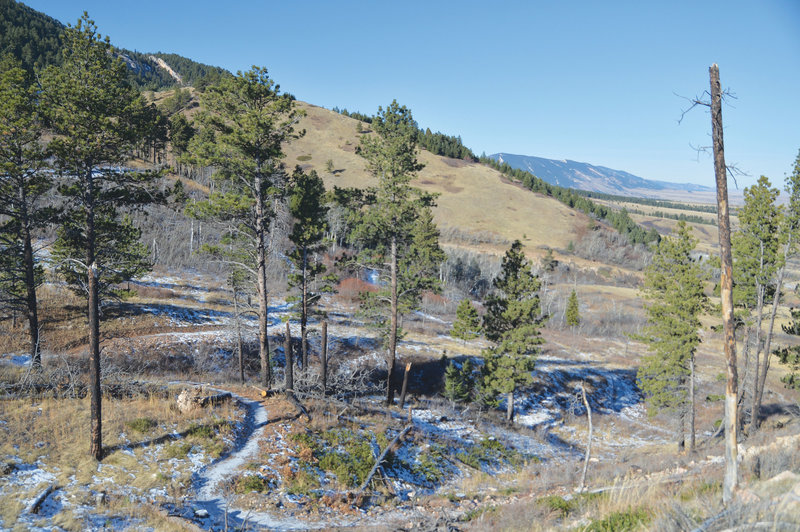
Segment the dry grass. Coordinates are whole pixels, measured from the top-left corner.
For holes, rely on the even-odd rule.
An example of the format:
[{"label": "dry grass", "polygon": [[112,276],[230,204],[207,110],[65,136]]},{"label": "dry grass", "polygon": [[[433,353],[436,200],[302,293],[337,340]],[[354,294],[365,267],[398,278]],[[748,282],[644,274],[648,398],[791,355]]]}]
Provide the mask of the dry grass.
[{"label": "dry grass", "polygon": [[[151,396],[125,400],[104,399],[103,404],[103,436],[106,455],[101,465],[89,456],[89,399],[6,400],[0,403],[0,455],[14,458],[25,464],[32,464],[54,475],[56,484],[62,488],[65,496],[81,498],[88,488],[114,494],[120,490],[146,493],[150,488],[163,487],[178,500],[190,485],[189,460],[167,460],[174,433],[180,434],[181,441],[211,456],[219,455],[225,448],[224,438],[232,438],[230,425],[219,421],[236,419],[240,414],[234,404],[225,404],[207,409],[198,409],[185,415],[178,412],[171,397]],[[5,525],[13,524],[22,508],[15,502],[31,497],[44,487],[36,485],[23,492],[7,487],[0,505],[4,507],[3,516]],[[79,529],[69,523],[70,518],[66,513],[57,524],[68,529]],[[144,424],[136,420],[150,420]]]},{"label": "dry grass", "polygon": [[[588,223],[588,218],[553,199],[538,195],[503,180],[500,173],[486,166],[460,161],[454,165],[451,159],[433,155],[423,150],[418,157],[425,166],[414,184],[427,191],[440,194],[434,214],[438,225],[456,227],[462,232],[479,234],[475,247],[501,255],[508,247],[505,242],[521,239],[528,255],[538,257],[545,253],[540,247],[566,248],[570,240],[575,240],[575,227]],[[300,122],[300,128],[306,128],[306,136],[285,146],[289,164],[302,164],[317,171],[323,178],[328,188],[335,186],[357,187],[374,186],[374,179],[366,172],[364,160],[354,152],[360,137],[356,132],[356,120],[309,104],[299,103],[308,115]],[[324,168],[329,158],[334,162],[334,173],[329,173]],[[479,242],[486,239],[479,235],[492,235],[492,242]],[[310,154],[312,159],[304,160]]]}]

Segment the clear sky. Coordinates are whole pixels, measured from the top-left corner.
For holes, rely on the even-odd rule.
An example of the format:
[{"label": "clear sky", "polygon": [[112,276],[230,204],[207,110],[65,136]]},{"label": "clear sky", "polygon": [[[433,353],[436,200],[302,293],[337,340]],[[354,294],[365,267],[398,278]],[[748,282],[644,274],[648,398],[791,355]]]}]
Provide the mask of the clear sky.
[{"label": "clear sky", "polygon": [[304,101],[330,108],[336,106],[371,114],[394,99],[410,108],[421,127],[459,136],[476,154],[504,152],[587,162],[625,171],[650,179],[713,185],[712,158],[696,154],[690,146],[710,145],[710,119],[706,109],[697,108],[678,125],[686,97],[700,96],[709,87],[708,66],[719,63],[723,88],[728,88],[738,97],[723,108],[727,161],[751,175],[737,179],[740,188],[751,184],[763,173],[778,185],[791,170],[800,145],[800,0],[606,1],[368,1],[335,1],[79,0],[29,0],[24,3],[66,23],[75,23],[85,9],[115,45],[144,52],[171,52],[234,71],[260,64],[287,91]]}]

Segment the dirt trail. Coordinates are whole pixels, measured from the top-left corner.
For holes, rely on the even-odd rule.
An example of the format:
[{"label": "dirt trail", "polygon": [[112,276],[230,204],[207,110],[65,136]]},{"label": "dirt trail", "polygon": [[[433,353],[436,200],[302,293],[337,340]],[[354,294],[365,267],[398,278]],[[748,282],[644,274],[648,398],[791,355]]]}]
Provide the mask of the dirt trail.
[{"label": "dirt trail", "polygon": [[[218,530],[227,528],[240,529],[256,527],[260,529],[281,530],[305,530],[330,526],[329,522],[314,523],[302,521],[292,517],[278,517],[266,512],[256,512],[230,507],[228,498],[233,494],[223,483],[233,477],[243,465],[256,458],[259,450],[258,443],[268,422],[268,413],[261,402],[232,394],[247,410],[243,431],[237,440],[234,448],[228,455],[199,471],[195,476],[193,482],[196,495],[191,505],[195,510],[195,517],[198,510],[208,511],[208,517],[198,520],[196,516],[194,520],[204,528]],[[214,389],[221,392],[228,392],[228,390]]]}]

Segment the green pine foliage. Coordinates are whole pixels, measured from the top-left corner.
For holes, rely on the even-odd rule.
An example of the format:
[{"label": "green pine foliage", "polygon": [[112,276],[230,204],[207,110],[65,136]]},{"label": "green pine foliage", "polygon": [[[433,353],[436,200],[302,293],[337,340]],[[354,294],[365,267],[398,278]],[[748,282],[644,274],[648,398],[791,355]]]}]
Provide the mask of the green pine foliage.
[{"label": "green pine foliage", "polygon": [[344,193],[340,190],[334,193],[348,206],[355,225],[350,240],[361,248],[359,262],[379,269],[390,281],[376,293],[366,294],[363,300],[363,309],[380,331],[388,350],[389,376],[387,383],[387,403],[391,403],[393,396],[392,374],[395,363],[396,344],[400,334],[399,317],[404,313],[417,308],[423,291],[435,291],[439,289],[437,276],[438,267],[446,258],[438,243],[439,232],[433,220],[432,209],[434,198],[409,184],[423,166],[417,159],[417,126],[409,109],[393,101],[385,110],[380,107],[371,125],[375,134],[362,136],[357,152],[366,160],[368,171],[379,180],[377,186],[360,193]]},{"label": "green pine foliage", "polygon": [[59,269],[76,293],[83,293],[86,271],[92,263],[97,262],[101,294],[112,295],[112,285],[147,271],[150,266],[146,247],[139,242],[140,232],[123,213],[163,199],[157,188],[158,173],[126,170],[123,166],[137,149],[141,138],[149,135],[153,126],[149,107],[129,81],[125,64],[113,55],[113,47],[97,33],[95,24],[85,13],[75,26],[65,30],[62,65],[49,67],[41,74],[42,100],[50,123],[56,135],[49,145],[58,172],[64,177],[58,189],[68,206],[59,230],[53,254]]},{"label": "green pine foliage", "polygon": [[662,240],[657,249],[652,262],[646,269],[642,295],[646,301],[645,308],[648,321],[645,331],[639,338],[648,345],[649,353],[643,357],[637,373],[638,385],[646,397],[649,414],[654,414],[662,410],[685,412],[690,406],[687,402],[690,368],[696,349],[700,342],[699,330],[701,325],[698,318],[707,304],[703,286],[708,274],[692,256],[697,240],[691,236],[691,228],[683,222],[679,222],[676,235]]},{"label": "green pine foliage", "polygon": [[477,310],[469,299],[463,299],[459,304],[456,311],[456,319],[454,322],[450,333],[452,337],[467,341],[475,338],[479,336],[481,332],[481,324],[480,317]]},{"label": "green pine foliage", "polygon": [[36,262],[32,244],[35,233],[53,220],[56,211],[45,198],[53,186],[52,178],[46,171],[47,152],[41,145],[42,123],[43,119],[34,85],[20,63],[6,55],[0,62],[0,303],[7,309],[22,313],[28,319],[32,363],[37,368],[40,363],[36,288],[42,280],[43,268]]},{"label": "green pine foliage", "polygon": [[303,113],[296,109],[293,97],[281,93],[265,68],[255,67],[244,73],[238,72],[236,76],[222,78],[218,84],[208,87],[201,97],[204,109],[198,116],[199,129],[189,143],[187,162],[214,167],[213,177],[220,187],[206,200],[191,206],[187,212],[192,216],[214,222],[223,227],[223,236],[220,244],[202,249],[221,261],[250,272],[255,279],[258,298],[259,336],[262,386],[268,387],[271,381],[267,330],[268,318],[268,287],[266,281],[269,242],[275,215],[275,204],[287,193],[288,181],[283,162],[283,143],[298,137],[293,128]]},{"label": "green pine foliage", "polygon": [[455,403],[467,402],[471,401],[475,383],[473,373],[474,367],[470,359],[466,358],[460,368],[453,360],[449,363],[445,371],[445,378],[443,394],[445,398]]},{"label": "green pine foliage", "polygon": [[0,0],[0,53],[8,54],[20,61],[22,68],[30,72],[48,65],[56,65],[61,63],[62,39],[61,34],[64,28],[62,24],[56,20],[25,5],[14,0]]},{"label": "green pine foliage", "polygon": [[[483,326],[487,339],[495,344],[484,352],[484,365],[482,371],[482,386],[486,395],[508,394],[508,400],[512,401],[514,391],[520,386],[530,384],[537,354],[543,341],[540,331],[546,317],[542,316],[539,295],[540,281],[532,271],[530,263],[524,256],[521,242],[517,239],[503,258],[501,272],[494,282],[494,290],[487,299],[487,311],[484,317]],[[513,404],[509,404],[509,420],[513,415]]]},{"label": "green pine foliage", "polygon": [[580,323],[579,304],[576,290],[573,289],[567,302],[565,313],[565,317],[567,326],[572,327],[578,326]]}]

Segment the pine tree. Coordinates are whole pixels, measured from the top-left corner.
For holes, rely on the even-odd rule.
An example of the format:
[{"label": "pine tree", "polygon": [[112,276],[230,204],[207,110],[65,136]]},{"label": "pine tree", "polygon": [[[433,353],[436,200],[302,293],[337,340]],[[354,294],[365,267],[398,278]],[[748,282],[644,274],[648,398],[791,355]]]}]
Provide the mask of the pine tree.
[{"label": "pine tree", "polygon": [[456,311],[456,319],[454,322],[450,333],[452,337],[467,341],[480,336],[481,326],[480,318],[477,310],[470,300],[465,298],[459,304]]},{"label": "pine tree", "polygon": [[147,264],[141,253],[146,250],[135,242],[138,233],[129,221],[121,217],[120,209],[130,209],[158,200],[161,196],[155,188],[157,173],[126,170],[124,166],[151,125],[147,120],[147,104],[130,84],[126,65],[114,55],[108,39],[97,34],[94,22],[85,13],[75,26],[65,29],[63,61],[59,67],[49,67],[41,74],[42,100],[55,135],[50,145],[62,183],[59,188],[68,206],[63,227],[59,234],[60,271],[74,282],[85,283],[88,299],[91,410],[91,454],[98,460],[102,458],[99,329],[100,288]]},{"label": "pine tree", "polygon": [[483,352],[484,364],[482,372],[482,383],[483,393],[488,395],[507,394],[507,419],[512,422],[514,414],[514,392],[519,386],[531,383],[536,356],[543,341],[540,330],[546,317],[542,316],[539,295],[540,281],[532,272],[530,263],[524,256],[521,242],[516,239],[504,257],[500,274],[493,282],[494,291],[487,299],[483,327],[487,338],[495,345]]},{"label": "pine tree", "polygon": [[271,378],[269,355],[267,270],[271,225],[274,217],[273,202],[286,192],[286,176],[283,162],[283,143],[297,137],[293,130],[302,113],[295,108],[294,100],[289,94],[279,94],[279,87],[269,78],[266,68],[254,67],[247,72],[224,78],[216,85],[208,87],[201,97],[204,110],[198,117],[200,129],[190,142],[190,161],[213,167],[221,190],[212,194],[207,201],[200,202],[189,210],[192,215],[226,225],[226,241],[235,255],[230,256],[223,245],[204,249],[222,260],[251,271],[257,281],[259,332],[259,348],[261,368],[260,382],[265,388],[270,386]]},{"label": "pine tree", "polygon": [[579,304],[576,291],[574,288],[570,295],[566,306],[565,317],[567,326],[572,327],[578,326],[580,323]]},{"label": "pine tree", "polygon": [[679,221],[676,236],[661,240],[651,263],[646,270],[642,294],[646,301],[645,308],[648,321],[644,334],[637,337],[649,345],[649,353],[643,357],[637,373],[637,380],[640,388],[646,396],[648,409],[651,414],[664,410],[676,412],[678,420],[676,434],[680,450],[685,446],[684,419],[689,416],[690,448],[694,449],[694,381],[694,355],[700,340],[698,331],[701,325],[698,318],[706,305],[706,297],[703,290],[707,275],[701,266],[691,255],[698,241],[691,236],[691,228],[683,221]]},{"label": "pine tree", "polygon": [[32,242],[34,233],[51,221],[56,212],[54,208],[46,205],[42,198],[52,189],[52,180],[45,170],[47,154],[41,143],[43,125],[36,90],[19,62],[6,57],[0,62],[0,219],[0,301],[15,312],[22,312],[27,318],[29,331],[31,364],[33,368],[41,368],[38,310],[36,291],[42,277],[42,267],[36,263]]},{"label": "pine tree", "polygon": [[315,291],[310,291],[310,280],[318,277],[326,271],[326,267],[320,262],[311,260],[313,254],[318,253],[323,245],[323,239],[327,230],[327,206],[323,203],[325,191],[323,181],[314,170],[307,174],[297,167],[291,178],[289,193],[289,209],[294,221],[289,238],[296,248],[289,255],[298,271],[289,275],[290,286],[300,287],[301,356],[303,369],[308,367],[307,322],[312,308],[319,300],[323,291],[332,292],[331,279],[325,279],[322,285]]},{"label": "pine tree", "polygon": [[[780,231],[783,224],[783,207],[777,204],[779,190],[773,187],[766,176],[761,176],[756,184],[744,190],[744,206],[738,212],[739,230],[732,235],[732,242],[734,285],[734,302],[743,308],[747,316],[744,349],[745,367],[743,371],[740,402],[745,399],[745,390],[749,390],[751,405],[750,412],[752,429],[757,424],[756,404],[759,400],[758,395],[759,375],[762,364],[761,360],[763,341],[762,325],[766,300],[775,286],[775,278],[782,265],[784,257],[780,254],[781,240],[790,233]],[[751,337],[755,348],[755,356],[751,361],[750,352]]]},{"label": "pine tree", "polygon": [[474,386],[473,369],[473,365],[470,359],[466,358],[459,368],[454,361],[450,362],[445,370],[444,397],[453,402],[470,402],[472,395]]},{"label": "pine tree", "polygon": [[398,320],[402,313],[416,307],[423,290],[436,288],[435,272],[445,257],[438,244],[438,232],[432,218],[433,197],[411,186],[410,182],[422,167],[417,158],[417,125],[408,109],[395,101],[385,110],[380,107],[371,124],[376,135],[362,135],[358,153],[366,159],[369,172],[378,179],[378,186],[363,195],[367,207],[360,212],[359,222],[351,237],[362,247],[361,261],[382,269],[388,264],[389,285],[377,294],[369,295],[364,303],[367,311],[374,313],[376,324],[381,328],[387,349],[389,371],[387,380],[386,399],[387,405],[393,404],[396,349],[401,332]]}]

